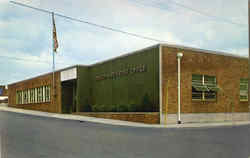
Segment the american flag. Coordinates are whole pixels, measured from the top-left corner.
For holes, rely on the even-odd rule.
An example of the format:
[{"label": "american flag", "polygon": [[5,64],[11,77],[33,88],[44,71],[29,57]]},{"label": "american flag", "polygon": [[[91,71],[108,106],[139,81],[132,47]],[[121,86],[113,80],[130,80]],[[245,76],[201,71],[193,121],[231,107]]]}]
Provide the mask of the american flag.
[{"label": "american flag", "polygon": [[53,29],[53,51],[56,52],[57,52],[58,44],[56,30],[55,22],[54,18],[54,14],[52,11],[52,15]]}]

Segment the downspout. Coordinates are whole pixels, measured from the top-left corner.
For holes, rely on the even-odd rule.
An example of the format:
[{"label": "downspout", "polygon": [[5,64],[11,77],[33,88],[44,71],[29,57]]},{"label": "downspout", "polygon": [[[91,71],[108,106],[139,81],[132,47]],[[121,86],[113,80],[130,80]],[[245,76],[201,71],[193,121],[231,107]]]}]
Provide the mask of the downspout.
[{"label": "downspout", "polygon": [[181,71],[180,73],[181,67],[181,58],[183,57],[183,53],[179,53],[181,52],[177,53],[178,70],[178,88],[177,86],[178,90],[178,122],[176,123],[181,124],[181,118],[180,114],[181,110],[181,94],[180,89],[181,91],[180,87],[181,89],[181,82],[180,84],[181,78]]}]

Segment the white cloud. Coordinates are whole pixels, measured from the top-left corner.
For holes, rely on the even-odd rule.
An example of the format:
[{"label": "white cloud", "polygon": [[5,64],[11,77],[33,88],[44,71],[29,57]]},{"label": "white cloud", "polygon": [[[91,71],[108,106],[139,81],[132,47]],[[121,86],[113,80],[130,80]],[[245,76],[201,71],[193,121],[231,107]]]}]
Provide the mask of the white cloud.
[{"label": "white cloud", "polygon": [[8,0],[0,0],[0,4],[7,3],[10,1]]}]

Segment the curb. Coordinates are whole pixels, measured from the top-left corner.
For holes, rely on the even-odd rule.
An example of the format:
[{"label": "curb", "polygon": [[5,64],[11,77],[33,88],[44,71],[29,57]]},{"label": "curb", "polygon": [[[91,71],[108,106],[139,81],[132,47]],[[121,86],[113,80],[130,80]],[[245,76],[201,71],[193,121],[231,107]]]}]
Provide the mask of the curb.
[{"label": "curb", "polygon": [[157,128],[199,128],[203,127],[207,128],[218,127],[233,126],[250,125],[250,121],[225,122],[207,123],[194,123],[178,124],[174,124],[162,125],[158,124],[156,125],[140,123],[125,121],[108,119],[98,118],[85,116],[66,114],[61,114],[45,112],[31,110],[27,110],[15,108],[11,107],[1,106],[0,111],[5,111],[17,113],[22,113],[22,114],[38,116],[44,117],[55,118],[59,119],[72,120],[96,123],[97,123],[120,126],[137,127]]}]

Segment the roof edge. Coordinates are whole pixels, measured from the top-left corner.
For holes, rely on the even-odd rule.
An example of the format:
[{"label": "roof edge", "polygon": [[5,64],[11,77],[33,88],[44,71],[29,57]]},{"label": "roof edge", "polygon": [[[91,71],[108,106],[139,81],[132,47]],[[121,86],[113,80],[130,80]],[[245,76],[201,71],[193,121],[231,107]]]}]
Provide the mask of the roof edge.
[{"label": "roof edge", "polygon": [[185,49],[198,52],[201,53],[205,53],[219,55],[227,56],[232,57],[244,59],[249,59],[248,57],[237,55],[234,54],[221,51],[216,51],[203,49],[199,48],[184,46],[180,45],[176,45],[164,43],[160,43],[161,46],[164,46],[174,48],[181,49]]},{"label": "roof edge", "polygon": [[[184,49],[194,51],[200,53],[205,53],[219,55],[233,57],[237,58],[246,59],[248,60],[250,58],[243,56],[237,55],[230,53],[220,51],[216,51],[203,49],[192,47],[185,46],[181,45],[177,45],[164,43],[158,43],[160,44],[155,44],[145,48],[133,51],[128,53],[108,59],[98,62],[97,62],[93,64],[86,65],[78,64],[74,65],[64,68],[56,70],[55,72],[58,72],[70,69],[76,67],[80,66],[83,67],[90,67],[105,63],[113,60],[129,56],[130,55],[136,54],[141,52],[147,50],[158,47],[162,46],[179,49]],[[11,85],[21,82],[30,80],[53,73],[52,71],[47,73],[41,74],[37,76],[22,80],[18,81],[8,84],[7,84],[8,86]]]},{"label": "roof edge", "polygon": [[141,52],[147,50],[157,47],[161,46],[159,45],[161,44],[155,44],[150,46],[149,46],[142,49],[137,50],[127,53],[125,53],[125,54],[110,58],[111,59],[108,59],[98,62],[88,65],[89,67],[94,66],[108,62],[113,60],[129,56],[129,55],[133,55]]},{"label": "roof edge", "polygon": [[[32,77],[22,80],[17,81],[6,85],[9,85],[7,86],[11,85],[21,82],[27,81],[40,77],[51,74],[53,73],[53,71],[49,72],[42,74]],[[55,70],[54,73],[58,72],[59,72],[73,68],[80,66],[85,66],[87,65],[82,65],[76,64],[78,65],[74,65],[66,67],[61,69]]]}]

